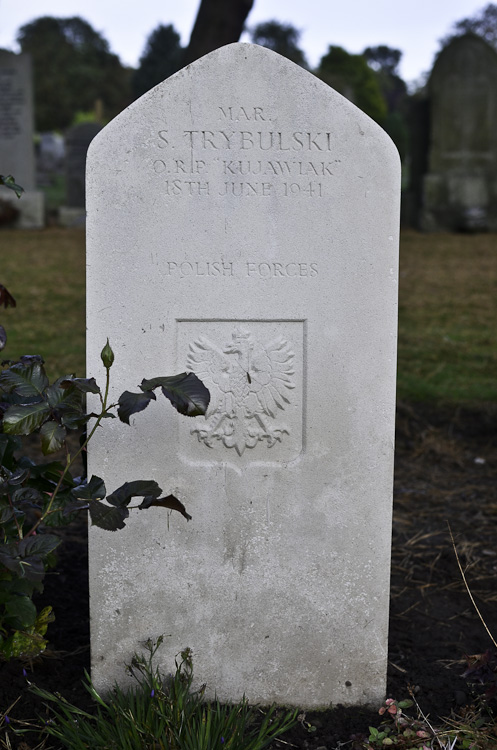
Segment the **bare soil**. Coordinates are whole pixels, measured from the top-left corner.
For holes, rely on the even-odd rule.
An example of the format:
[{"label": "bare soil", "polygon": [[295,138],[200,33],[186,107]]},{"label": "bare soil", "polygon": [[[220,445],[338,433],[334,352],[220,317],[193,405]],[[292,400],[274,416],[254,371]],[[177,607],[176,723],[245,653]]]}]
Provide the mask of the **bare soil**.
[{"label": "bare soil", "polygon": [[[497,557],[496,532],[497,510],[497,406],[440,408],[402,403],[398,406],[394,506],[388,684],[387,696],[401,701],[411,689],[420,705],[434,723],[472,702],[479,689],[462,678],[468,655],[482,653],[493,645],[474,609],[460,575],[447,524],[451,527],[463,567],[477,604],[490,630],[497,634]],[[90,669],[86,527],[83,521],[67,529],[57,569],[47,576],[45,590],[38,605],[52,604],[57,618],[49,630],[51,645],[45,655],[29,665],[16,662],[0,665],[0,713],[7,711],[11,720],[34,718],[44,707],[27,691],[23,668],[28,671],[28,679],[47,689],[60,692],[69,700],[87,708],[90,700],[81,683],[84,669]],[[276,746],[331,750],[350,740],[351,734],[367,733],[368,725],[379,725],[378,709],[338,706],[331,710],[310,713]],[[30,750],[37,742],[24,735],[19,750]],[[13,748],[17,739],[9,731]],[[309,724],[317,728],[310,733]]]}]

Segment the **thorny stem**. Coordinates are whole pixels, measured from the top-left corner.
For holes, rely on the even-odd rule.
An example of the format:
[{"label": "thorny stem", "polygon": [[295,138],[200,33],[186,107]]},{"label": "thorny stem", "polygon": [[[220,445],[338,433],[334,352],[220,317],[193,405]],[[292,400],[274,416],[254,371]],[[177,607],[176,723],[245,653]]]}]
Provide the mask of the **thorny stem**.
[{"label": "thorny stem", "polygon": [[12,510],[13,514],[14,521],[18,532],[19,539],[23,539],[23,534],[22,529],[19,525],[17,518],[15,514],[15,509],[10,494],[8,494],[8,498],[9,504]]},{"label": "thorny stem", "polygon": [[[100,414],[98,415],[94,425],[87,437],[75,454],[72,456],[67,452],[66,465],[53,492],[49,503],[43,515],[38,520],[31,529],[28,536],[34,534],[36,530],[46,517],[51,514],[54,501],[71,467],[79,456],[83,452],[99,426],[105,413],[108,410],[107,403],[110,381],[110,368],[106,368],[106,383],[104,396],[101,400],[102,406]],[[113,403],[111,406],[115,406]]]}]

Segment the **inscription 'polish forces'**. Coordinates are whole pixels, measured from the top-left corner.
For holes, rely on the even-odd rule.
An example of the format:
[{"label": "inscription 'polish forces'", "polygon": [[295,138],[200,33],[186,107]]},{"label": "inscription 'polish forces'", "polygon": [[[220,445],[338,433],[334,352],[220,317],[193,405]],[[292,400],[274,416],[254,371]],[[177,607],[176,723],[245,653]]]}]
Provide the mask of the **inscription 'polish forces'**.
[{"label": "inscription 'polish forces'", "polygon": [[314,262],[291,262],[287,263],[275,262],[246,262],[245,266],[241,265],[237,267],[233,262],[225,263],[221,261],[167,261],[165,267],[167,276],[175,276],[181,279],[189,277],[223,277],[244,275],[251,277],[258,277],[263,279],[276,278],[316,277],[318,273],[318,265]]}]

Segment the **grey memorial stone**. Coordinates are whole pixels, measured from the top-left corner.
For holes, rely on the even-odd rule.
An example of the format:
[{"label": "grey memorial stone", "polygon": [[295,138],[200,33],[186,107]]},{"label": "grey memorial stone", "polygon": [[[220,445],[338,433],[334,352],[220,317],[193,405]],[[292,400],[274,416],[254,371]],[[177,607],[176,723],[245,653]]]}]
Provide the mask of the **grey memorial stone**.
[{"label": "grey memorial stone", "polygon": [[31,58],[25,54],[19,55],[0,49],[0,173],[4,175],[12,174],[18,184],[24,188],[25,192],[19,201],[12,191],[4,187],[0,187],[0,199],[13,203],[20,213],[17,226],[21,228],[34,228],[44,226],[44,207],[43,194],[35,189],[35,164],[33,134],[34,123],[33,108]]},{"label": "grey memorial stone", "polygon": [[104,479],[109,492],[127,480],[152,478],[183,501],[194,520],[156,509],[133,511],[124,531],[112,533],[92,527],[90,537],[92,675],[98,689],[124,679],[123,665],[144,640],[167,634],[160,652],[162,670],[170,671],[181,648],[193,648],[196,679],[223,701],[239,700],[245,692],[251,701],[311,707],[378,702],[384,698],[387,652],[396,358],[396,321],[400,162],[389,136],[356,107],[306,71],[265,48],[235,43],[209,54],[147,93],[109,124],[90,145],[87,170],[87,246],[88,374],[102,376],[100,352],[108,336],[115,353],[111,399],[148,377],[192,370],[210,387],[211,403],[207,418],[186,419],[159,401],[127,426],[111,419],[90,444],[89,471]]},{"label": "grey memorial stone", "polygon": [[497,230],[497,53],[482,39],[471,33],[452,40],[442,51],[436,61],[428,83],[431,128],[428,173],[424,176],[421,227],[427,230]]},{"label": "grey memorial stone", "polygon": [[85,206],[85,175],[87,154],[90,143],[103,127],[97,123],[89,122],[74,126],[66,133],[65,146],[66,200],[65,205],[60,208],[59,213],[60,223],[65,226],[72,226],[84,224],[86,215]]},{"label": "grey memorial stone", "polygon": [[50,184],[52,176],[62,174],[64,170],[65,154],[65,142],[63,136],[57,133],[51,132],[40,133],[37,153],[36,166],[38,179],[44,180],[46,184]]}]

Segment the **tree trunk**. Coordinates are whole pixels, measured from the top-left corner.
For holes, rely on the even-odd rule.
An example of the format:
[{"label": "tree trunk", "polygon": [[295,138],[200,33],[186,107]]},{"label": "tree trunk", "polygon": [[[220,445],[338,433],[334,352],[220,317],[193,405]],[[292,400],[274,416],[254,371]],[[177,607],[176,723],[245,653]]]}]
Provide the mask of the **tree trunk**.
[{"label": "tree trunk", "polygon": [[254,0],[201,0],[195,23],[191,35],[189,44],[185,51],[184,60],[185,66],[202,56],[224,45],[238,41],[242,33],[246,19],[253,5]]}]

